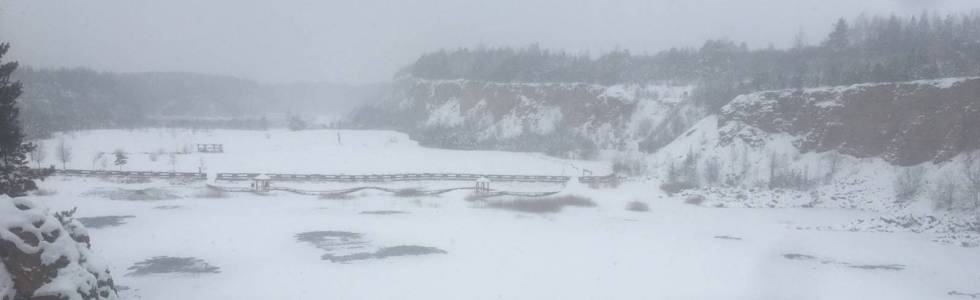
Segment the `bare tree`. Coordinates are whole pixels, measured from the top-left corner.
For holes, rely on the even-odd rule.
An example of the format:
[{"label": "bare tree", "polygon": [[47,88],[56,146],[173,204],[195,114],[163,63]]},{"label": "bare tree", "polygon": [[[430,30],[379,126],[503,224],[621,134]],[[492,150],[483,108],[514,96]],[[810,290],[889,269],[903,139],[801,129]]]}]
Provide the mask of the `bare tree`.
[{"label": "bare tree", "polygon": [[712,157],[711,159],[707,160],[704,169],[704,176],[706,181],[709,186],[713,186],[718,184],[720,180],[721,165],[717,157]]},{"label": "bare tree", "polygon": [[96,164],[102,159],[104,159],[105,153],[106,152],[98,151],[93,158],[92,163],[92,168],[95,169],[96,169]]},{"label": "bare tree", "polygon": [[972,208],[976,209],[980,208],[980,152],[974,152],[966,156],[963,167],[964,178],[966,182],[965,188],[971,199]]},{"label": "bare tree", "polygon": [[71,161],[72,157],[72,149],[70,145],[65,140],[64,136],[61,136],[58,141],[57,154],[56,152],[58,158],[62,164],[63,169],[66,169],[66,165]]},{"label": "bare tree", "polygon": [[176,153],[169,153],[168,157],[168,161],[172,168],[172,172],[176,172],[177,158]]},{"label": "bare tree", "polygon": [[840,154],[835,151],[830,151],[825,157],[827,164],[828,169],[825,178],[825,183],[831,183],[840,169],[843,158],[841,154]]},{"label": "bare tree", "polygon": [[957,198],[958,186],[955,180],[948,174],[938,179],[930,195],[934,203],[936,209],[949,209],[953,208]]},{"label": "bare tree", "polygon": [[904,169],[901,173],[897,175],[894,185],[897,200],[902,201],[907,201],[919,195],[923,184],[924,170],[922,167],[909,167]]},{"label": "bare tree", "polygon": [[47,154],[45,145],[42,140],[38,140],[32,143],[36,146],[30,151],[31,158],[35,163],[38,169],[40,169],[43,162],[46,158]]}]

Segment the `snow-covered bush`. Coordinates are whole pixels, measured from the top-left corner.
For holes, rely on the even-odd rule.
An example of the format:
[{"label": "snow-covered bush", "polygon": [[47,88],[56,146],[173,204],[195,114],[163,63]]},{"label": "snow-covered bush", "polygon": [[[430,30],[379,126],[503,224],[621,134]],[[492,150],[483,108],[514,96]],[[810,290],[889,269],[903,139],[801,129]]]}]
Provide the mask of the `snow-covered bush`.
[{"label": "snow-covered bush", "polygon": [[930,191],[930,198],[933,202],[935,208],[940,210],[953,209],[956,203],[958,196],[958,186],[956,181],[950,176],[942,176],[938,178]]},{"label": "snow-covered bush", "polygon": [[627,154],[618,156],[613,160],[612,169],[614,173],[629,176],[638,176],[645,175],[647,171],[647,164],[645,159],[643,156],[636,154]]},{"label": "snow-covered bush", "polygon": [[207,188],[194,195],[198,198],[223,198],[227,197],[227,193],[226,193],[222,190],[214,188]]},{"label": "snow-covered bush", "polygon": [[91,242],[86,230],[79,222],[73,219],[74,210],[52,214],[48,209],[37,203],[26,199],[0,196],[0,259],[0,299],[119,299],[112,279],[107,268],[97,262],[90,252]]},{"label": "snow-covered bush", "polygon": [[640,212],[644,212],[649,211],[649,206],[647,203],[639,201],[631,201],[627,203],[626,209],[629,211]]},{"label": "snow-covered bush", "polygon": [[902,170],[897,176],[894,184],[896,199],[903,202],[910,200],[919,195],[923,184],[924,169],[920,167],[910,167]]}]

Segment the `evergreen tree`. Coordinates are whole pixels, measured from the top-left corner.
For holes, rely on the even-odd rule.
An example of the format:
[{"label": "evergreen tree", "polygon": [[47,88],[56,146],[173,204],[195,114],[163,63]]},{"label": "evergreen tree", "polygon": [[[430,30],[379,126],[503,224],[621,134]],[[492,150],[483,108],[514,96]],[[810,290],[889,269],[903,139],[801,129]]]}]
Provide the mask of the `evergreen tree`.
[{"label": "evergreen tree", "polygon": [[37,188],[34,180],[38,176],[28,168],[27,154],[34,149],[34,145],[23,141],[24,137],[18,119],[19,110],[16,99],[21,93],[21,83],[12,80],[11,76],[18,66],[16,62],[3,62],[2,58],[9,49],[9,44],[0,42],[0,193],[14,197],[24,195],[26,192]]},{"label": "evergreen tree", "polygon": [[128,158],[128,157],[126,153],[120,149],[118,149],[113,152],[114,158],[114,165],[118,166],[121,169],[123,165],[127,164]]}]

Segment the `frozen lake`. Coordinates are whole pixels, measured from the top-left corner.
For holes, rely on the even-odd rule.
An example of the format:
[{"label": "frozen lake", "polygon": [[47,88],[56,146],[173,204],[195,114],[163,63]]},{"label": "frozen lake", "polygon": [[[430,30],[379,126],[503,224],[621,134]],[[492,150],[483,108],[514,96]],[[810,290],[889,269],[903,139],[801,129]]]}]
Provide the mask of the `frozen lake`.
[{"label": "frozen lake", "polygon": [[[108,263],[124,298],[137,299],[587,299],[799,299],[957,299],[959,293],[980,293],[980,251],[934,242],[925,234],[801,229],[845,224],[877,214],[858,210],[803,209],[718,208],[684,204],[684,199],[665,195],[651,182],[628,182],[617,188],[593,189],[576,185],[521,185],[521,190],[558,190],[590,200],[595,206],[569,206],[547,214],[500,209],[472,199],[466,190],[433,197],[400,197],[384,193],[364,192],[345,199],[329,199],[279,192],[262,195],[247,193],[210,194],[201,182],[177,186],[165,181],[122,183],[96,178],[52,177],[39,184],[50,194],[30,197],[59,210],[78,207],[78,215],[89,227],[95,254]],[[195,160],[205,159],[208,168],[235,171],[327,172],[334,170],[353,173],[412,171],[436,171],[559,174],[575,167],[603,170],[605,163],[561,160],[523,153],[436,150],[417,147],[403,135],[387,132],[341,132],[346,142],[336,145],[336,131],[272,132],[268,142],[253,141],[265,138],[263,132],[225,132],[207,141],[225,143],[226,154],[184,154],[179,167],[187,171]],[[99,131],[79,133],[69,140],[76,146],[78,168],[98,152],[120,148],[134,153],[203,140],[207,133],[177,133],[170,139],[166,131]],[[168,169],[165,162],[150,160],[148,155],[136,155],[123,169]],[[649,204],[649,211],[630,211],[625,208],[631,200]],[[300,136],[322,133],[323,140]],[[248,157],[274,155],[251,161]]]}]

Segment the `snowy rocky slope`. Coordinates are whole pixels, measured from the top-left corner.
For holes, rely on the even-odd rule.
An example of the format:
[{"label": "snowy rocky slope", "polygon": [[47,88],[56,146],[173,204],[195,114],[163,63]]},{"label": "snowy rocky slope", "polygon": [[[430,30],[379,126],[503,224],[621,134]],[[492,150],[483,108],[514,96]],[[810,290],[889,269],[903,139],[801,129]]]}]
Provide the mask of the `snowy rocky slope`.
[{"label": "snowy rocky slope", "polygon": [[752,128],[769,133],[787,133],[794,136],[794,145],[804,152],[835,150],[857,157],[880,157],[891,163],[907,166],[929,161],[946,161],[963,152],[980,148],[980,94],[980,78],[950,78],[945,79],[895,83],[863,84],[848,86],[759,92],[737,97],[721,110],[720,119],[727,131],[726,140],[737,136],[749,141],[753,134],[742,134]]},{"label": "snowy rocky slope", "polygon": [[881,212],[882,217],[842,224],[837,230],[904,232],[928,232],[937,234],[937,241],[971,247],[980,246],[980,221],[977,213],[980,206],[980,187],[970,178],[980,178],[980,81],[974,77],[937,80],[759,92],[736,97],[717,114],[705,118],[669,144],[648,157],[646,162],[666,191],[678,193],[694,201],[717,207],[803,207],[848,208]]},{"label": "snowy rocky slope", "polygon": [[684,113],[698,115],[698,111],[686,104],[693,87],[661,85],[619,85],[607,86],[579,83],[502,83],[468,80],[430,80],[405,77],[397,80],[386,97],[379,102],[363,108],[354,114],[352,120],[357,126],[371,128],[392,128],[407,132],[422,144],[440,147],[471,149],[498,149],[545,152],[553,155],[587,157],[591,156],[599,149],[629,150],[638,148],[639,142],[648,138],[670,116]]}]

